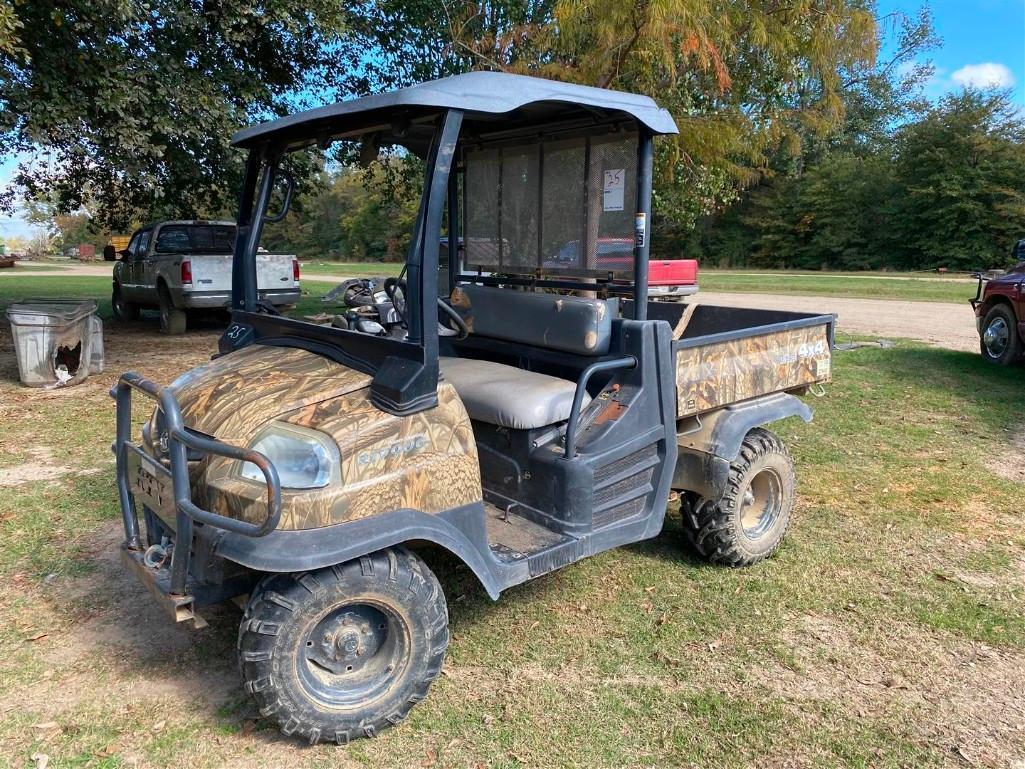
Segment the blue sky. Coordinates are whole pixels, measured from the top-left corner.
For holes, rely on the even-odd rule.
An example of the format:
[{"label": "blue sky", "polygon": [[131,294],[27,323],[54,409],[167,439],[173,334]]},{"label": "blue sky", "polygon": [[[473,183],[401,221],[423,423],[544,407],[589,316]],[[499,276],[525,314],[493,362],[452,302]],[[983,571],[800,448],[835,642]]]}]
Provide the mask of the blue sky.
[{"label": "blue sky", "polygon": [[[937,71],[926,87],[926,93],[932,100],[967,85],[982,86],[992,84],[1013,89],[1014,101],[1025,110],[1025,0],[933,0],[930,4],[937,33],[943,43],[923,57],[932,61]],[[914,15],[923,4],[912,0],[877,0],[881,17],[898,11]],[[30,234],[32,228],[17,215],[12,218],[0,217],[0,236],[24,236]],[[13,173],[15,161],[9,160],[0,164],[0,187],[5,185]]]},{"label": "blue sky", "polygon": [[[933,0],[930,4],[936,32],[941,39],[941,46],[929,52],[924,58],[932,60],[937,72],[925,90],[928,95],[935,99],[966,84],[980,85],[997,81],[1000,85],[1013,88],[1015,103],[1025,108],[1025,0]],[[896,11],[914,15],[923,3],[904,0],[878,0],[881,17]]]}]

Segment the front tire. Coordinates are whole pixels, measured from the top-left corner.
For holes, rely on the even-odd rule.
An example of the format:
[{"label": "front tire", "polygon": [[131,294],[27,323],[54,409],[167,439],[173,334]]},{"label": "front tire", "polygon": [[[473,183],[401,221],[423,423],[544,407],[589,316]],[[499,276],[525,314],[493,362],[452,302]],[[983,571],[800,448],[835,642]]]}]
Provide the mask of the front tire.
[{"label": "front tire", "polygon": [[773,555],[780,546],[788,529],[795,496],[796,483],[793,460],[782,441],[771,431],[755,427],[745,437],[739,454],[731,465],[725,493],[718,503],[693,495],[684,495],[681,501],[684,532],[690,544],[701,556],[714,563],[732,567],[750,566]]},{"label": "front tire", "polygon": [[111,301],[114,319],[120,322],[129,322],[138,320],[140,313],[139,305],[129,302],[124,298],[123,291],[119,283],[114,283]]},{"label": "front tire", "polygon": [[1017,331],[1017,321],[1011,308],[1005,304],[996,304],[987,314],[983,322],[980,340],[980,349],[982,356],[987,362],[1007,366],[1016,365],[1022,361],[1022,342]]},{"label": "front tire", "polygon": [[175,308],[169,291],[166,285],[161,282],[158,289],[161,332],[168,335],[179,335],[185,333],[187,324],[187,316],[185,311]]},{"label": "front tire", "polygon": [[241,625],[238,643],[241,672],[245,687],[256,699],[262,715],[276,719],[282,732],[315,743],[329,740],[343,745],[356,738],[376,736],[379,732],[402,721],[412,706],[426,696],[428,689],[441,670],[449,638],[447,608],[438,580],[418,557],[402,548],[383,550],[337,566],[295,575],[276,574],[266,577],[253,592]]}]

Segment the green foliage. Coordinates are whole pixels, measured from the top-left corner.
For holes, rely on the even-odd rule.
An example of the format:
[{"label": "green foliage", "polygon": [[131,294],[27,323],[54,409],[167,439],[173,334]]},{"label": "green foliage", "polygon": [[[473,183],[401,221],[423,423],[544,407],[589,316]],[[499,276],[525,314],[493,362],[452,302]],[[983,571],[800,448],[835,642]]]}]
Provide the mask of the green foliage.
[{"label": "green foliage", "polygon": [[[283,113],[295,107],[295,94],[319,87],[337,52],[330,46],[343,29],[343,9],[331,0],[267,0],[256,5],[246,0],[195,3],[188,0],[78,0],[57,4],[43,0],[0,3],[0,155],[31,153],[34,159],[21,165],[14,186],[29,200],[52,200],[60,212],[73,213],[86,204],[98,223],[118,230],[134,219],[220,215],[232,209],[241,177],[240,155],[229,147],[231,133],[253,120]],[[7,190],[6,206],[13,205],[13,190]]]},{"label": "green foliage", "polygon": [[896,135],[896,159],[894,171],[899,184],[892,204],[897,212],[892,225],[901,264],[926,267],[943,266],[962,269],[1007,265],[1012,245],[1025,234],[1025,120],[1006,93],[965,92],[947,97],[921,121],[902,128]]},{"label": "green foliage", "polygon": [[267,248],[295,253],[303,259],[326,259],[356,261],[402,261],[406,256],[419,198],[419,186],[409,179],[416,174],[405,172],[407,165],[418,169],[420,165],[416,158],[392,159],[382,163],[375,163],[365,170],[349,166],[321,173],[317,189],[301,197],[284,222],[267,227],[262,242]]},{"label": "green foliage", "polygon": [[672,112],[681,130],[680,137],[660,143],[656,189],[660,216],[684,231],[699,217],[734,201],[742,188],[756,181],[778,153],[790,156],[800,149],[804,134],[825,135],[842,123],[844,112],[843,92],[849,76],[874,65],[878,32],[871,2],[800,0],[783,4],[773,0],[495,0],[452,0],[441,5],[419,1],[382,0],[359,7],[345,45],[350,59],[362,63],[340,81],[348,91],[362,93],[408,84],[471,69],[490,69],[528,74],[651,95]]},{"label": "green foliage", "polygon": [[[1012,244],[1025,233],[1025,122],[1004,93],[965,92],[947,97],[926,112],[921,119],[902,125],[864,145],[852,141],[827,150],[800,174],[778,177],[753,190],[741,206],[706,232],[702,245],[714,262],[784,268],[851,270],[874,269],[981,269],[1008,265]],[[740,240],[748,251],[730,249],[727,244]]]}]

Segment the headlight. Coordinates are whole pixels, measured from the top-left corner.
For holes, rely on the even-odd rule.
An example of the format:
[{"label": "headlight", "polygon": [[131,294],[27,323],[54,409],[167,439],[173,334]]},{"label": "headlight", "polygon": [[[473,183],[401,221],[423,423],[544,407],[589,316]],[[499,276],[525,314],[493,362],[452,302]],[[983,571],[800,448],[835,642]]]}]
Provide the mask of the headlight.
[{"label": "headlight", "polygon": [[[316,431],[281,422],[274,422],[258,435],[251,448],[265,455],[276,468],[282,488],[302,489],[321,488],[340,478],[340,455],[336,444],[327,436]],[[240,475],[244,478],[264,482],[264,475],[256,465],[247,462],[242,465]]]}]

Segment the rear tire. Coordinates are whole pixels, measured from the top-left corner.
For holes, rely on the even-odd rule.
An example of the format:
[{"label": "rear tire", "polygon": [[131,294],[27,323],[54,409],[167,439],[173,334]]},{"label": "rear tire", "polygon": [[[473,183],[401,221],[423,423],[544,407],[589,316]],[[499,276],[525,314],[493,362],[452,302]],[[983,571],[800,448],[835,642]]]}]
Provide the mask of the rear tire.
[{"label": "rear tire", "polygon": [[748,566],[770,557],[781,545],[788,528],[795,497],[795,477],[793,460],[782,441],[771,431],[756,427],[745,436],[739,455],[731,464],[725,495],[718,503],[693,495],[685,495],[681,500],[684,533],[692,547],[703,557],[711,562],[731,567]]},{"label": "rear tire", "polygon": [[275,718],[282,732],[315,743],[329,740],[343,745],[352,739],[376,736],[380,731],[401,722],[413,705],[423,699],[441,670],[449,638],[446,601],[438,581],[420,559],[403,548],[383,550],[337,566],[295,575],[278,574],[266,577],[253,592],[241,625],[238,643],[241,672],[246,690],[254,696],[263,716]]},{"label": "rear tire", "polygon": [[991,363],[1007,366],[1015,365],[1022,362],[1023,345],[1017,330],[1017,320],[1012,309],[1005,304],[996,304],[987,314],[983,322],[980,340],[980,349],[983,359]]},{"label": "rear tire", "polygon": [[138,320],[140,313],[140,309],[138,305],[125,300],[122,289],[119,283],[114,283],[112,291],[112,295],[111,302],[114,319],[120,322],[132,322]]},{"label": "rear tire", "polygon": [[184,311],[175,308],[169,291],[166,284],[161,283],[158,288],[161,332],[168,335],[179,335],[185,333],[187,325],[187,317]]}]

